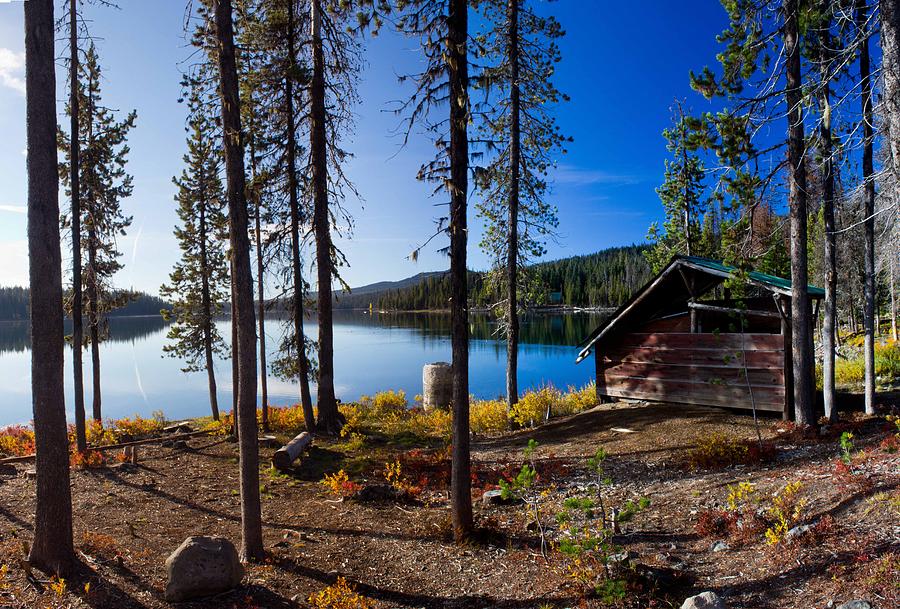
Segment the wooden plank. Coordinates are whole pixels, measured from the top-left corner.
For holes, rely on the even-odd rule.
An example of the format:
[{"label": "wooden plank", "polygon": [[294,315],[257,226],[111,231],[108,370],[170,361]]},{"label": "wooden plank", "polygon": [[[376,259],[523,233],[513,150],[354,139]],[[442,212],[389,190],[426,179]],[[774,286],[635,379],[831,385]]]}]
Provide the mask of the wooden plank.
[{"label": "wooden plank", "polygon": [[746,366],[750,368],[771,369],[782,369],[785,355],[780,351],[748,351],[744,353],[739,350],[676,350],[653,348],[626,348],[622,347],[607,351],[600,355],[606,365],[618,362],[640,362],[678,365],[676,364],[710,367],[717,366],[731,368],[743,368],[746,361]]},{"label": "wooden plank", "polygon": [[630,333],[623,336],[619,344],[628,347],[651,347],[671,349],[717,349],[777,351],[783,350],[783,337],[779,334],[757,334],[723,333],[719,334],[703,333]]},{"label": "wooden plank", "polygon": [[723,383],[727,385],[746,385],[748,376],[752,385],[775,385],[784,386],[784,370],[779,368],[761,369],[746,369],[739,367],[705,366],[683,365],[671,365],[641,362],[619,362],[609,364],[604,367],[605,373],[616,376],[662,379],[682,379],[696,382]]},{"label": "wooden plank", "polygon": [[676,316],[671,316],[661,319],[654,320],[644,324],[641,328],[642,331],[648,333],[654,332],[679,333],[689,332],[691,327],[691,320],[688,314],[686,313]]},{"label": "wooden plank", "polygon": [[[751,408],[750,394],[746,388],[708,385],[709,384],[622,377],[605,376],[605,395],[635,399],[739,408]],[[783,386],[753,387],[753,399],[758,410],[781,411],[784,399]]]}]

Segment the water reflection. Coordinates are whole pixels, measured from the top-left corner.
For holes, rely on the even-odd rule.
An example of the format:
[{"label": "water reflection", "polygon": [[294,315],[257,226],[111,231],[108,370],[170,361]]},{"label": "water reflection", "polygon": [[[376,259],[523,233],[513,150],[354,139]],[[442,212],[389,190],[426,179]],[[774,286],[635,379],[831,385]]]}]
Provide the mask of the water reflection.
[{"label": "water reflection", "polygon": [[[421,369],[425,363],[451,360],[449,314],[379,313],[372,315],[356,311],[335,311],[335,383],[338,396],[347,401],[385,389],[403,389],[411,396],[421,392]],[[147,416],[155,410],[163,410],[170,418],[206,415],[208,406],[205,374],[184,374],[179,361],[163,356],[162,348],[167,342],[165,321],[155,317],[110,318],[110,339],[101,345],[101,382],[105,417],[140,415]],[[529,314],[522,317],[519,379],[522,389],[552,383],[558,386],[580,385],[592,379],[593,365],[574,365],[578,343],[601,321],[602,315],[581,313],[562,315]],[[26,322],[0,322],[0,425],[26,422],[31,418],[29,337]],[[478,313],[470,315],[470,388],[477,397],[496,397],[503,393],[505,382],[505,340],[497,335],[497,321],[489,314]],[[276,405],[297,402],[298,384],[269,377],[269,400]],[[220,403],[227,404],[231,401],[231,362],[216,361]],[[268,345],[277,345],[282,331],[277,319],[271,319],[266,331]],[[71,352],[66,350],[67,407],[71,418],[72,390]],[[230,322],[226,319],[217,321],[222,337],[230,337]],[[315,337],[316,319],[305,320],[307,334]],[[91,379],[90,358],[85,358],[85,380]],[[90,383],[86,383],[86,401],[91,402]]]}]

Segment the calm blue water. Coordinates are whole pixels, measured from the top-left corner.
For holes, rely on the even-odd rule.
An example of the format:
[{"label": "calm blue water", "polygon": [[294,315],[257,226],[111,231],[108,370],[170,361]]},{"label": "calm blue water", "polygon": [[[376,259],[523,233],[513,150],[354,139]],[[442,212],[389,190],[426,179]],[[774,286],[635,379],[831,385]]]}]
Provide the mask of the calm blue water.
[{"label": "calm blue water", "polygon": [[[345,402],[386,389],[404,389],[410,398],[422,391],[422,366],[429,362],[450,361],[449,316],[437,314],[369,314],[336,310],[334,332],[336,393]],[[101,381],[104,417],[147,416],[160,409],[171,419],[209,414],[206,372],[186,374],[181,371],[182,362],[163,355],[162,346],[167,343],[165,323],[159,318],[111,318],[109,339],[101,345]],[[576,346],[602,319],[598,315],[572,314],[568,315],[530,315],[523,318],[519,362],[520,389],[551,383],[559,387],[584,384],[592,379],[593,367],[589,361],[575,366]],[[29,341],[25,322],[0,322],[0,425],[29,422],[31,415]],[[496,339],[496,327],[488,315],[471,315],[470,384],[472,393],[480,398],[497,397],[505,392],[505,342]],[[283,405],[298,402],[298,384],[268,376],[269,403]],[[221,359],[216,366],[220,407],[229,410],[232,396],[231,362]],[[267,326],[267,345],[276,347],[281,339],[281,321],[272,319]],[[70,420],[72,416],[71,351],[66,356],[66,405]],[[88,411],[92,400],[90,358],[86,351],[84,373]],[[230,338],[230,321],[221,321],[217,324],[223,337]],[[308,336],[316,335],[315,320],[308,320],[305,325]]]}]

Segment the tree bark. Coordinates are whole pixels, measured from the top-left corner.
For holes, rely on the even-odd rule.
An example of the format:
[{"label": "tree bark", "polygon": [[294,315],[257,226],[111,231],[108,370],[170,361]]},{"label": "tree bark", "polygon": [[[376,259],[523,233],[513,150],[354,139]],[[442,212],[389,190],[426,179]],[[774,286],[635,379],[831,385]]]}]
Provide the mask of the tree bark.
[{"label": "tree bark", "polygon": [[208,387],[212,417],[215,421],[219,421],[219,414],[212,345],[212,310],[209,288],[209,267],[207,250],[206,201],[205,193],[201,190],[200,199],[199,227],[200,247],[201,282],[201,303],[203,318],[203,334],[205,361],[208,379]]},{"label": "tree bark", "polygon": [[[88,230],[88,262],[89,266],[88,301],[89,331],[91,347],[92,373],[92,416],[95,421],[102,422],[100,367],[100,356],[99,351],[100,331],[99,327],[100,321],[97,270],[96,262],[97,242],[96,230],[93,225],[94,216],[92,212],[91,224]],[[97,201],[91,203],[93,213]]]},{"label": "tree bark", "polygon": [[[863,125],[863,156],[862,160],[863,178],[864,252],[864,352],[865,374],[864,390],[865,400],[865,412],[873,415],[875,411],[875,369],[874,352],[875,330],[875,257],[874,214],[875,190],[873,160],[873,123],[872,88],[870,72],[869,38],[866,34],[861,43],[859,59],[862,101]],[[857,24],[859,32],[863,32],[866,27],[866,9],[863,1],[857,0]]]},{"label": "tree bark", "polygon": [[449,69],[450,109],[450,219],[451,333],[453,389],[451,500],[452,523],[455,541],[462,542],[471,535],[473,522],[471,497],[469,411],[467,264],[466,259],[467,229],[468,151],[467,126],[469,117],[468,94],[467,15],[467,0],[449,0],[447,62]]},{"label": "tree bark", "polygon": [[313,68],[310,92],[310,158],[314,208],[313,219],[316,247],[318,319],[318,389],[317,393],[318,415],[317,429],[321,432],[337,436],[342,426],[337,407],[334,384],[332,297],[332,244],[329,213],[327,168],[325,62],[322,35],[322,11],[321,0],[310,0],[311,38]]},{"label": "tree bark", "polygon": [[[97,209],[96,192],[90,192],[88,196],[89,216],[90,221],[88,227],[88,278],[87,287],[89,334],[91,349],[92,371],[92,418],[97,422],[102,422],[99,341],[99,291],[96,260],[97,250],[97,238],[96,223]],[[93,83],[90,77],[88,84],[88,111],[87,115],[88,139],[88,147],[93,148],[93,126],[94,114]]]},{"label": "tree bark", "polygon": [[889,166],[893,174],[894,201],[900,201],[900,6],[897,0],[880,0],[879,5],[881,31],[880,35],[882,55],[883,101],[882,112],[888,137],[886,139],[889,155]]},{"label": "tree bark", "polygon": [[77,30],[77,0],[69,0],[69,35],[70,57],[69,75],[70,81],[69,103],[70,107],[70,161],[69,170],[70,176],[71,204],[72,267],[73,273],[72,316],[73,326],[72,337],[75,425],[77,450],[82,453],[87,449],[83,376],[83,322],[82,299],[81,221],[80,180],[80,98],[78,92],[78,69],[79,63]]},{"label": "tree bark", "polygon": [[[821,152],[823,158],[822,177],[824,227],[824,247],[825,295],[823,313],[822,341],[823,349],[823,392],[825,417],[832,421],[836,418],[835,393],[835,343],[837,304],[837,284],[836,277],[837,269],[834,198],[834,173],[829,84],[824,82],[821,93],[822,119],[820,128]],[[823,76],[827,79],[828,68],[823,70]]]},{"label": "tree bark", "polygon": [[[251,124],[249,147],[250,145],[251,179],[253,186],[252,192],[254,207],[256,258],[257,266],[258,314],[259,367],[261,400],[261,424],[264,432],[269,432],[268,409],[266,345],[265,326],[265,313],[264,266],[263,243],[261,233],[261,210],[260,195],[256,183],[258,175],[255,144],[256,140],[252,125]],[[247,103],[253,103],[249,99]]]},{"label": "tree bark", "polygon": [[293,80],[296,73],[296,40],[294,2],[288,2],[288,49],[290,66],[285,81],[285,91],[288,138],[287,161],[291,229],[291,248],[294,298],[293,303],[293,317],[298,363],[298,372],[302,407],[306,428],[310,431],[315,430],[315,419],[309,387],[309,365],[306,355],[305,337],[303,325],[304,315],[304,294],[300,256],[300,207],[296,166],[296,123]]},{"label": "tree bark", "polygon": [[813,404],[812,365],[813,360],[810,303],[808,293],[807,209],[807,181],[804,153],[804,127],[802,119],[802,85],[797,0],[783,0],[784,24],[784,42],[787,60],[786,87],[786,99],[789,128],[790,206],[791,274],[792,341],[795,413],[796,422],[800,425],[810,425],[815,423]]},{"label": "tree bark", "polygon": [[34,535],[28,559],[31,565],[49,573],[67,575],[75,565],[72,531],[72,515],[64,386],[64,349],[62,275],[59,223],[57,149],[56,144],[56,99],[53,0],[31,0],[24,4],[25,21],[28,217],[29,279],[30,283],[31,379],[36,451],[36,493]]},{"label": "tree bark", "polygon": [[233,292],[237,317],[238,397],[238,416],[240,431],[240,480],[242,531],[241,555],[248,560],[262,560],[265,556],[263,544],[259,482],[259,464],[256,410],[256,389],[255,322],[248,228],[248,213],[245,195],[244,152],[241,137],[241,124],[232,17],[231,0],[213,0],[217,38],[225,164],[229,210]]},{"label": "tree bark", "polygon": [[518,259],[519,241],[518,234],[521,148],[520,116],[519,49],[519,0],[508,0],[507,10],[508,28],[508,52],[510,67],[510,168],[509,217],[509,238],[507,256],[507,315],[508,319],[506,383],[507,389],[507,403],[510,410],[518,401],[517,366],[518,360],[519,324],[517,295],[518,281]]}]

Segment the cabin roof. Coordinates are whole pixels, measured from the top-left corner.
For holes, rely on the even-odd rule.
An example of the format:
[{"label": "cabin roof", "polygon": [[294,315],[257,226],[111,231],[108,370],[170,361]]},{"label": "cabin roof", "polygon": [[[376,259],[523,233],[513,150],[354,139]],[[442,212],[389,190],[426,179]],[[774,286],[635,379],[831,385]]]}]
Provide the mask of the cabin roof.
[{"label": "cabin roof", "polygon": [[[721,261],[695,256],[676,256],[670,263],[593,331],[582,343],[576,363],[587,357],[596,343],[616,329],[633,320],[648,320],[683,310],[691,299],[704,294],[726,280],[739,276],[739,269]],[[748,283],[771,293],[789,298],[791,294],[791,280],[755,271],[750,271],[740,276]],[[811,285],[807,287],[809,296],[814,299],[822,299],[825,294],[823,289]]]}]

